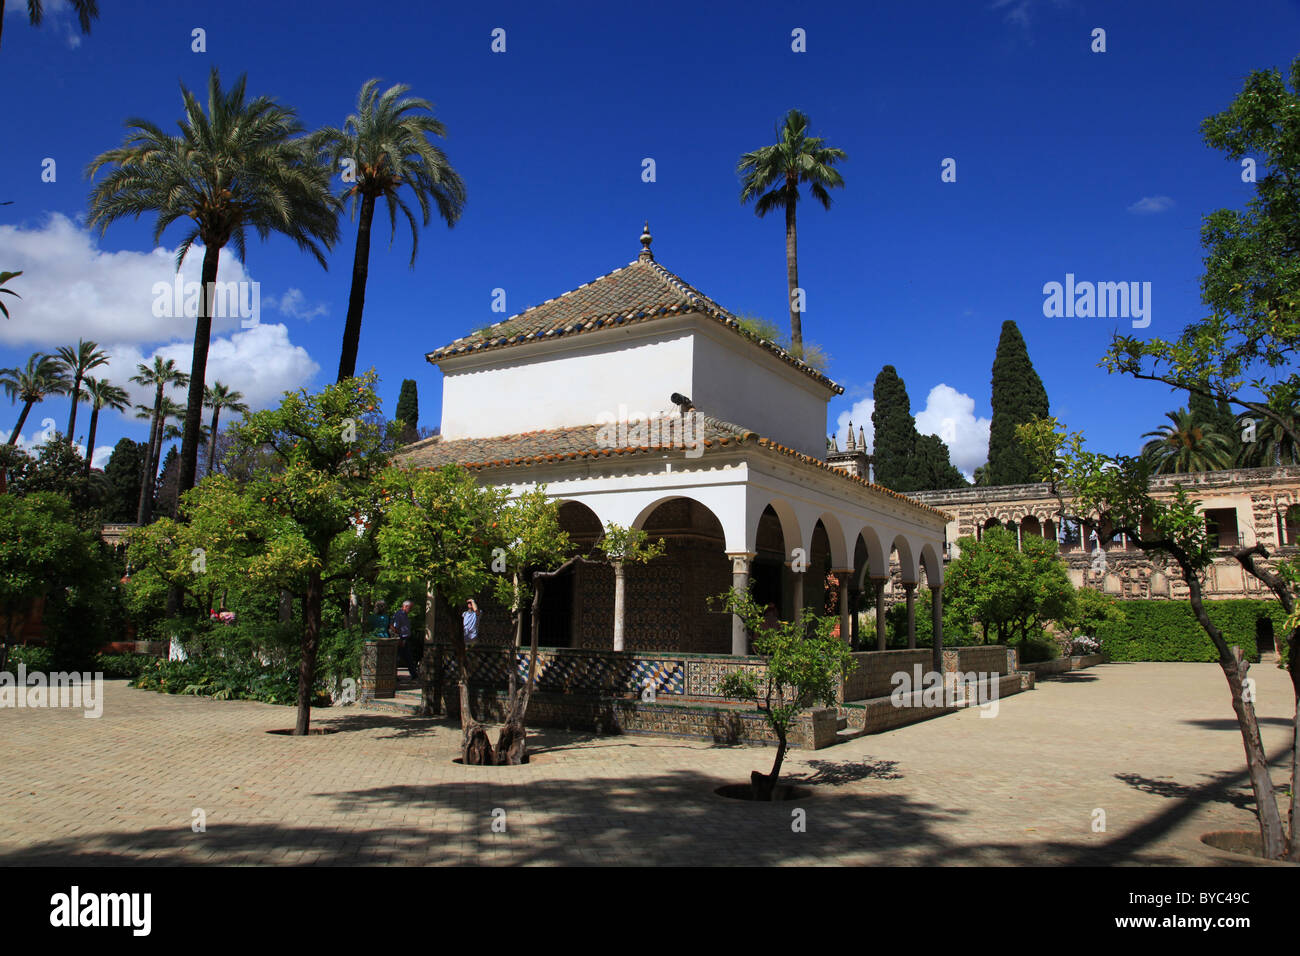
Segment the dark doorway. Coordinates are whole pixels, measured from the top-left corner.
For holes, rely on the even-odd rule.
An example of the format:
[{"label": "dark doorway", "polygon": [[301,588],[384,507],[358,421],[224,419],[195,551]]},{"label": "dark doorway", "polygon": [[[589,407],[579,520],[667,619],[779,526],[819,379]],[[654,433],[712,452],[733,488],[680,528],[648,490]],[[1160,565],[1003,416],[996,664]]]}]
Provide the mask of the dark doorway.
[{"label": "dark doorway", "polygon": [[1257,650],[1261,653],[1273,653],[1276,649],[1274,629],[1272,619],[1267,617],[1259,617],[1256,622],[1256,638]]},{"label": "dark doorway", "polygon": [[[547,581],[544,586],[540,611],[539,634],[539,646],[552,647],[570,647],[572,642],[572,621],[575,577],[572,566],[563,573]],[[528,632],[525,630],[524,640],[528,641]],[[526,628],[531,623],[526,621]]]}]

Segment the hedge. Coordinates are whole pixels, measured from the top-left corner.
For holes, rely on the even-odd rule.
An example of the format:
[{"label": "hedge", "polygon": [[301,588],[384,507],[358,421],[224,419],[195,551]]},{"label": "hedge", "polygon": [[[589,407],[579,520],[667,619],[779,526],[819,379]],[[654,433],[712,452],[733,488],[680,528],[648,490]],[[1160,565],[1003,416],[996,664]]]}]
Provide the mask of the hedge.
[{"label": "hedge", "polygon": [[[1120,622],[1108,622],[1099,629],[1102,649],[1114,661],[1218,662],[1217,653],[1209,637],[1199,625],[1186,601],[1127,600],[1118,603],[1126,618]],[[1242,599],[1205,601],[1207,614],[1223,633],[1229,645],[1239,644],[1252,662],[1260,660],[1256,644],[1256,624],[1260,618],[1270,618],[1273,622],[1275,644],[1283,639],[1286,614],[1277,601]]]}]

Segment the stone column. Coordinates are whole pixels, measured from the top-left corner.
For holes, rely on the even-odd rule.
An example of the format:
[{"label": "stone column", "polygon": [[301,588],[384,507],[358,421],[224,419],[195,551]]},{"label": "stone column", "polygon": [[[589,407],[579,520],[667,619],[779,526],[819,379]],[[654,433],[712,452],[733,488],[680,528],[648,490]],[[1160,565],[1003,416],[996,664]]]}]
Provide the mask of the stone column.
[{"label": "stone column", "polygon": [[625,573],[623,561],[612,561],[615,580],[614,595],[613,651],[624,651],[625,590]]},{"label": "stone column", "polygon": [[[750,568],[754,552],[727,553],[732,562],[733,591],[742,595],[748,592]],[[732,654],[738,656],[748,655],[748,642],[745,624],[738,615],[732,614]]]},{"label": "stone column", "polygon": [[933,653],[933,669],[939,673],[943,673],[943,643],[942,620],[943,613],[942,604],[942,585],[935,586],[931,585],[932,601]]},{"label": "stone column", "polygon": [[791,565],[791,572],[793,584],[792,603],[792,621],[798,621],[804,609],[804,593],[805,585],[804,572],[795,570]]},{"label": "stone column", "polygon": [[874,587],[875,596],[876,622],[877,650],[882,651],[886,650],[886,626],[883,599],[884,587],[889,578],[872,576],[871,580]]},{"label": "stone column", "polygon": [[856,647],[859,646],[859,622],[858,617],[861,607],[861,594],[862,592],[860,588],[850,588],[850,630],[851,644]]},{"label": "stone column", "polygon": [[839,632],[841,641],[847,644],[851,642],[850,627],[849,596],[848,582],[852,573],[852,569],[836,569],[832,571],[837,576],[838,586],[838,591],[840,626]]},{"label": "stone column", "polygon": [[916,650],[915,615],[914,601],[916,586],[916,582],[904,582],[903,586],[906,592],[907,614],[908,648]]}]

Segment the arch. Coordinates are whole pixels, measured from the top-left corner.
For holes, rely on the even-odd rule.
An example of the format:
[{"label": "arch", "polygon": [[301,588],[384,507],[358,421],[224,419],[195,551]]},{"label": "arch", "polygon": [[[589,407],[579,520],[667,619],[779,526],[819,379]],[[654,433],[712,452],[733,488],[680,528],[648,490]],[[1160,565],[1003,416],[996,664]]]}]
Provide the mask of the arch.
[{"label": "arch", "polygon": [[901,574],[901,580],[905,583],[916,583],[918,578],[918,567],[911,543],[906,536],[900,533],[896,536],[891,544],[891,554],[897,551]]},{"label": "arch", "polygon": [[745,550],[754,551],[757,539],[758,524],[769,509],[776,517],[779,522],[784,545],[784,561],[789,562],[793,548],[798,547],[809,548],[809,543],[805,542],[799,519],[792,504],[784,499],[774,498],[759,505],[756,501],[751,507],[752,516],[747,522],[746,537],[748,546]]},{"label": "arch", "polygon": [[[849,567],[849,556],[847,552],[847,541],[843,526],[839,518],[827,510],[819,515],[814,523],[814,529],[817,522],[821,523],[827,536],[833,568],[844,568]],[[809,546],[811,554],[811,536],[810,534]]]},{"label": "arch", "polygon": [[865,558],[860,569],[855,566],[854,582],[856,587],[863,588],[866,577],[885,577],[888,573],[888,555],[884,549],[879,536],[873,527],[865,525],[858,530],[858,537],[865,547]]},{"label": "arch", "polygon": [[932,542],[927,541],[922,546],[919,557],[920,564],[925,570],[927,584],[932,587],[941,586],[943,582],[943,563],[936,551]]}]

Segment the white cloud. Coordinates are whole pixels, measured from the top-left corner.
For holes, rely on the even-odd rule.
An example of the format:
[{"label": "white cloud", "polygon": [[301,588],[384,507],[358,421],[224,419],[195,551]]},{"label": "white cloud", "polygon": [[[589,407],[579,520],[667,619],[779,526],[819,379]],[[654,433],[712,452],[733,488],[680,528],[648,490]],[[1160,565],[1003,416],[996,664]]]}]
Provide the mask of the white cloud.
[{"label": "white cloud", "polygon": [[852,421],[854,429],[854,441],[857,442],[858,430],[862,429],[868,449],[874,445],[874,429],[871,416],[874,410],[874,399],[868,398],[858,401],[849,410],[840,413],[837,419],[835,434],[838,446],[842,451],[846,446],[848,422]]},{"label": "white cloud", "polygon": [[324,303],[319,303],[307,308],[305,294],[299,289],[291,287],[278,301],[272,297],[267,297],[267,303],[286,316],[309,321],[316,317],[329,314],[329,307]]},{"label": "white cloud", "polygon": [[1174,207],[1175,201],[1168,196],[1158,195],[1143,198],[1127,207],[1128,212],[1140,215],[1159,214]]},{"label": "white cloud", "polygon": [[[154,286],[158,283],[175,286],[175,249],[157,248],[150,252],[123,251],[114,253],[99,249],[95,235],[57,212],[38,228],[0,225],[0,259],[7,271],[20,271],[24,274],[8,284],[22,299],[7,299],[11,318],[0,324],[0,344],[53,348],[81,338],[130,344],[146,344],[192,336],[193,320],[183,317],[154,316]],[[219,262],[218,281],[252,281],[240,261],[224,249]],[[182,283],[200,282],[203,248],[195,246],[186,258],[180,273]],[[214,336],[239,329],[239,317],[213,319]]]},{"label": "white cloud", "polygon": [[[927,397],[925,408],[915,414],[917,431],[921,434],[937,435],[948,445],[950,461],[970,479],[976,467],[987,461],[990,419],[975,416],[975,400],[945,384],[939,384],[931,389]],[[869,448],[874,446],[874,431],[871,419],[875,400],[867,398],[858,401],[848,410],[838,414],[835,434],[839,447],[844,449],[848,422],[853,421],[855,440],[860,426]]]},{"label": "white cloud", "polygon": [[950,462],[965,474],[968,479],[973,478],[974,469],[987,461],[990,419],[976,417],[974,399],[945,384],[940,384],[931,389],[924,409],[915,415],[918,433],[936,435],[948,445]]}]

